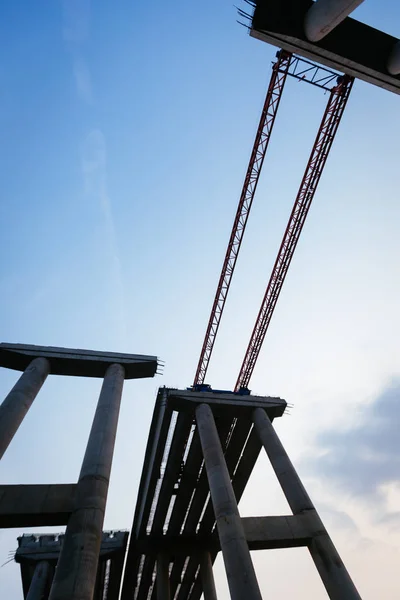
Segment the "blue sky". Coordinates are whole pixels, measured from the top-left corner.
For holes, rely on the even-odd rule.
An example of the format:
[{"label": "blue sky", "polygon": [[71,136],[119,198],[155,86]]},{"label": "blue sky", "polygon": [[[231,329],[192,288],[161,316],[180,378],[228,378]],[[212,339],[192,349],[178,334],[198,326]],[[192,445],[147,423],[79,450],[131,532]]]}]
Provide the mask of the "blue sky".
[{"label": "blue sky", "polygon": [[[210,308],[267,86],[276,49],[250,38],[238,23],[232,2],[172,3],[47,1],[36,4],[24,1],[2,3],[0,25],[3,50],[0,66],[2,194],[0,228],[0,317],[4,341],[156,354],[167,362],[162,379],[126,383],[105,527],[129,529],[156,390],[159,385],[185,387],[192,382]],[[399,97],[357,80],[351,96],[280,299],[251,386],[256,393],[280,395],[295,405],[293,412],[276,425],[323,515],[364,599],[399,597],[400,586],[391,573],[398,559],[399,535],[393,523],[400,496],[394,473],[380,481],[371,470],[371,486],[379,486],[380,510],[337,477],[339,460],[323,462],[323,457],[357,433],[360,444],[372,444],[377,435],[362,429],[377,405],[395,412],[396,402],[382,403],[389,389],[393,398],[399,398],[398,340],[400,336],[398,258]],[[327,99],[321,91],[293,80],[287,83],[207,380],[216,387],[233,387],[244,352]],[[4,483],[68,482],[76,480],[101,383],[50,377],[1,463]],[[257,554],[255,559],[264,592],[273,590],[278,597],[325,598],[306,551],[293,551]],[[265,459],[261,460],[241,507],[243,514],[269,514],[287,510]],[[400,10],[393,0],[382,5],[370,0],[357,9],[356,17],[397,36]],[[0,570],[0,584],[8,597],[21,597],[18,568],[11,563]],[[21,531],[0,531],[0,563],[5,562]],[[16,380],[16,373],[1,371],[0,386],[3,397]],[[215,570],[222,599],[228,597],[220,562]],[[331,469],[328,484],[320,474],[323,463]],[[279,578],[290,567],[292,578]],[[349,435],[333,435],[342,427]],[[373,577],[378,563],[382,577]]]}]

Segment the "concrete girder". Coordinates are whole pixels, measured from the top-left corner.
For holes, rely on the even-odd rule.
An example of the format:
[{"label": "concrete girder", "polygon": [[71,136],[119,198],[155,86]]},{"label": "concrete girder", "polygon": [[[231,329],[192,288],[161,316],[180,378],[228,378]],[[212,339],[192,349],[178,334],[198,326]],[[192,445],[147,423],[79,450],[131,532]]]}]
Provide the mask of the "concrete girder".
[{"label": "concrete girder", "polygon": [[391,75],[399,75],[400,73],[400,42],[397,42],[393,48],[393,49],[389,57],[387,66],[388,70]]},{"label": "concrete girder", "polygon": [[304,24],[304,31],[309,41],[317,42],[323,38],[329,33],[362,3],[365,0],[316,0],[306,13]]}]

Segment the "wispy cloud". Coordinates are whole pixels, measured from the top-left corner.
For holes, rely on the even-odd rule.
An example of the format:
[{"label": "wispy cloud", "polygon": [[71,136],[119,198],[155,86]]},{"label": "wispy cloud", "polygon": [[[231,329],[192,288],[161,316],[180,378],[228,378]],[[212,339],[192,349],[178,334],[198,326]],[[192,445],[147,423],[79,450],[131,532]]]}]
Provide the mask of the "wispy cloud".
[{"label": "wispy cloud", "polygon": [[[107,153],[106,142],[103,132],[98,128],[93,128],[86,137],[83,144],[81,164],[84,181],[85,193],[97,199],[103,214],[106,228],[107,244],[113,265],[113,287],[116,291],[117,303],[117,315],[119,336],[125,344],[127,340],[126,325],[125,296],[123,283],[121,262],[119,256],[117,240],[111,203],[107,187]],[[63,37],[67,48],[71,55],[74,79],[78,96],[85,104],[92,105],[94,96],[90,70],[84,58],[84,47],[90,37],[90,25],[91,5],[90,0],[63,0]]]},{"label": "wispy cloud", "polygon": [[81,100],[90,105],[93,101],[93,97],[92,84],[90,73],[87,65],[84,60],[80,56],[75,56],[73,64],[73,71],[77,92]]},{"label": "wispy cloud", "polygon": [[118,248],[116,232],[111,203],[107,187],[107,154],[106,141],[104,135],[100,129],[94,129],[86,136],[83,147],[82,158],[82,170],[84,178],[85,193],[97,198],[104,216],[106,228],[107,242],[113,266],[113,275],[118,307],[119,334],[125,344],[127,342],[126,319],[125,294],[123,282],[122,269]]},{"label": "wispy cloud", "polygon": [[374,542],[372,538],[364,535],[352,517],[344,510],[340,510],[333,506],[325,503],[318,503],[318,510],[329,532],[335,532],[335,534],[340,534],[341,539],[350,547],[357,548],[357,550],[365,550],[371,547]]},{"label": "wispy cloud", "polygon": [[82,101],[88,104],[92,104],[93,98],[93,90],[92,81],[89,69],[83,56],[83,49],[84,43],[88,40],[90,31],[90,13],[91,11],[90,0],[64,0],[63,5],[63,37],[72,58],[73,66],[73,72],[76,88],[78,95]]},{"label": "wispy cloud", "polygon": [[399,442],[400,420],[400,381],[395,379],[375,399],[360,411],[357,423],[352,427],[346,429],[339,427],[322,432],[317,438],[318,457],[307,459],[307,466],[317,475],[329,485],[337,487],[350,494],[356,499],[368,504],[370,508],[378,511],[381,522],[385,513],[386,522],[400,521],[400,514],[387,511],[387,487],[400,484],[400,449]]},{"label": "wispy cloud", "polygon": [[63,0],[63,34],[64,40],[68,43],[78,45],[86,41],[89,36],[89,28],[91,8],[91,4],[90,0]]},{"label": "wispy cloud", "polygon": [[384,514],[377,519],[377,524],[386,526],[392,530],[399,532],[400,530],[400,511],[391,512]]},{"label": "wispy cloud", "polygon": [[336,509],[328,505],[324,504],[319,504],[318,507],[319,512],[323,515],[324,520],[329,521],[330,525],[336,530],[340,530],[346,532],[350,534],[355,534],[359,535],[359,531],[357,526],[353,519],[344,511]]}]

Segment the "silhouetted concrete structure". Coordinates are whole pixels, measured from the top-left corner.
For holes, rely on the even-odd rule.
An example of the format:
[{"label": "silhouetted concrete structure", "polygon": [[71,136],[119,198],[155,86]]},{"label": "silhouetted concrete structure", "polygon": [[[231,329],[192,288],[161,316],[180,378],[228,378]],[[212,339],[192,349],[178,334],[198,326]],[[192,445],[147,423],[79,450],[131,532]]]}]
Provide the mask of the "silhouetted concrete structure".
[{"label": "silhouetted concrete structure", "polygon": [[95,582],[111,469],[124,377],[124,368],[118,364],[112,364],[107,368],[86,451],[76,489],[73,511],[68,521],[66,532],[50,594],[50,600],[66,600],[70,597],[91,600]]},{"label": "silhouetted concrete structure", "polygon": [[[98,569],[104,516],[124,379],[153,377],[157,369],[157,357],[149,356],[100,352],[4,343],[0,345],[0,366],[25,372],[0,406],[0,457],[5,452],[48,374],[103,378],[103,384],[78,482],[74,484],[0,486],[0,526],[5,527],[23,527],[63,524],[67,526],[62,546],[58,547],[57,564],[54,577],[50,576],[49,566],[46,559],[38,561],[30,583],[28,600],[40,600],[45,597],[54,600],[92,600],[97,594],[95,582],[99,580]],[[115,593],[119,591],[120,578],[113,577]]]},{"label": "silhouetted concrete structure", "polygon": [[[330,20],[329,34],[320,36],[329,20],[320,11],[328,2],[318,0],[318,5],[311,0],[249,0],[255,7],[254,14],[249,16],[250,35],[256,38],[326,66],[399,94],[400,90],[400,60],[399,39],[376,29],[364,23],[349,17]],[[344,0],[330,1],[329,4],[351,4],[355,6],[356,2],[349,3]],[[330,16],[339,15],[335,8]],[[315,37],[320,38],[316,43]],[[313,37],[313,42],[308,36]]]},{"label": "silhouetted concrete structure", "polygon": [[[18,546],[15,557],[20,566],[23,592],[25,600],[40,600],[48,598],[56,567],[65,538],[64,534],[55,535],[43,534],[34,535],[28,534],[18,538]],[[93,600],[118,600],[121,578],[129,532],[121,531],[102,532],[99,561],[93,595]]]},{"label": "silhouetted concrete structure", "polygon": [[[0,361],[25,372],[6,401],[3,419],[4,439],[9,439],[7,423],[13,431],[31,404],[47,373],[103,377],[103,383],[78,482],[66,484],[0,486],[0,525],[4,527],[37,526],[58,524],[67,526],[64,535],[22,536],[15,560],[20,563],[24,593],[26,600],[118,600],[122,588],[122,600],[198,600],[203,592],[206,600],[216,600],[212,566],[219,550],[223,555],[231,599],[261,600],[261,594],[250,554],[250,550],[284,548],[303,546],[308,548],[331,600],[361,600],[359,595],[272,425],[274,419],[283,415],[287,403],[280,398],[252,396],[244,389],[237,393],[213,391],[208,385],[182,390],[160,388],[154,408],[131,534],[127,553],[127,533],[104,534],[102,530],[124,378],[155,375],[157,358],[70,350],[0,345]],[[292,510],[292,515],[241,518],[238,505],[263,445]]]},{"label": "silhouetted concrete structure", "polygon": [[237,600],[247,597],[261,600],[261,595],[246,539],[228,469],[223,455],[223,451],[212,411],[208,404],[200,404],[196,410],[196,421],[199,433],[210,492],[221,548],[223,555],[231,598]]},{"label": "silhouetted concrete structure", "polygon": [[[211,566],[220,550],[223,554],[231,598],[253,600],[261,597],[249,550],[283,548],[303,546],[308,548],[331,600],[360,600],[359,595],[283,447],[272,425],[273,419],[284,414],[286,403],[283,399],[192,389],[185,391],[161,388],[158,395],[152,421],[130,540],[122,591],[122,600],[162,600],[169,597],[178,600],[198,600],[204,591],[206,600],[215,600],[216,595]],[[263,444],[294,514],[286,516],[240,518],[238,504]]]}]

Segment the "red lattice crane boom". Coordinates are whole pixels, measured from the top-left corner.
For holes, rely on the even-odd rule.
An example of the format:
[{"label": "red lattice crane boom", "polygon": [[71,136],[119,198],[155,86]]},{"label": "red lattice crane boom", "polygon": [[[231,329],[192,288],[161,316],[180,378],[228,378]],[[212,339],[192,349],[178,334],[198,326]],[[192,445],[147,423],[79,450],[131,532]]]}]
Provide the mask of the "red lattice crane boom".
[{"label": "red lattice crane boom", "polygon": [[343,75],[339,80],[339,84],[331,90],[326,109],[300,186],[266,291],[246,352],[235,387],[235,391],[248,386],[279,296],[312,201],[343,113],[355,78]]},{"label": "red lattice crane boom", "polygon": [[210,315],[205,337],[200,356],[194,381],[194,385],[203,384],[215,341],[237,259],[257,185],[266,152],[289,68],[292,55],[282,50],[279,54],[277,62],[273,65],[271,78],[256,135],[237,210],[233,226]]}]

